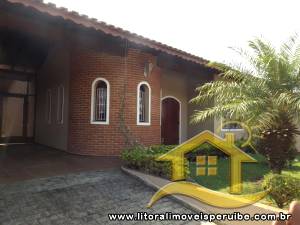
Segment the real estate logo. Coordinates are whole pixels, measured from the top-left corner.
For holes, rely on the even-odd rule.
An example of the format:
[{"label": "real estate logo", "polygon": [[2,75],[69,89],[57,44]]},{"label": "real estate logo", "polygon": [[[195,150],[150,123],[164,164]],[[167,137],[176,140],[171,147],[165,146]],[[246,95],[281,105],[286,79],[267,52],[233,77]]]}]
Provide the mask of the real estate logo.
[{"label": "real estate logo", "polygon": [[[225,133],[225,139],[215,134],[210,131],[206,130],[161,156],[156,159],[159,161],[170,161],[172,165],[172,182],[164,186],[153,195],[148,205],[150,207],[161,198],[168,195],[179,194],[188,196],[210,205],[223,208],[236,208],[246,206],[254,203],[260,200],[266,196],[268,192],[264,191],[253,194],[241,195],[242,191],[242,163],[248,162],[257,163],[257,161],[234,144],[234,133]],[[201,185],[186,181],[185,164],[185,155],[205,143],[208,143],[214,146],[230,157],[230,190],[228,194],[211,190]],[[217,174],[217,156],[196,156],[197,171],[197,175],[208,175],[212,176]],[[249,137],[247,143],[251,138],[251,134],[250,129],[246,128],[249,133]],[[245,124],[241,124],[244,128]]]}]

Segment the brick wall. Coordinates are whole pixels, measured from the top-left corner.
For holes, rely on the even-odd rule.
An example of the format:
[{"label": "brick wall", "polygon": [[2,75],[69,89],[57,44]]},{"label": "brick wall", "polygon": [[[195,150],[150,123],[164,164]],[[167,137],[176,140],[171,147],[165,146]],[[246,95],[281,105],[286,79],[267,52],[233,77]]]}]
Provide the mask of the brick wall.
[{"label": "brick wall", "polygon": [[[146,60],[155,63],[155,57],[150,54],[142,52],[136,49],[129,49],[127,56],[127,74],[125,71],[125,58],[121,56],[91,50],[82,48],[71,49],[71,54],[70,65],[71,69],[70,84],[70,114],[69,137],[69,143],[68,150],[73,153],[88,155],[119,155],[124,148],[124,138],[120,130],[120,122],[119,115],[121,103],[121,96],[124,96],[123,86],[125,81],[127,86],[126,95],[126,100],[125,121],[133,136],[139,141],[145,145],[160,144],[160,70],[156,67],[147,78],[144,75],[144,65]],[[108,80],[110,84],[110,116],[109,125],[90,124],[91,104],[91,87],[93,80],[99,77],[102,77]],[[136,123],[136,118],[137,84],[142,81],[146,81],[150,84],[152,93],[151,98],[151,126],[138,126]]]}]

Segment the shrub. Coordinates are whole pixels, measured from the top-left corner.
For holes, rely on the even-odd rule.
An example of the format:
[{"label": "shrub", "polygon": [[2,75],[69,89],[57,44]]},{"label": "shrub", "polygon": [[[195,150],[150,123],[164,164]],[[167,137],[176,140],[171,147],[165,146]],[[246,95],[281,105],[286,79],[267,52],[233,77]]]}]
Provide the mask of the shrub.
[{"label": "shrub", "polygon": [[289,175],[285,175],[273,174],[272,173],[265,176],[264,180],[262,185],[265,190],[269,190],[269,195],[275,202],[279,208],[282,208],[287,205],[295,199],[299,198],[300,196],[300,180],[296,178]]},{"label": "shrub", "polygon": [[[240,139],[239,139],[235,141],[235,145],[242,150],[247,153],[255,154],[256,152],[250,145],[244,146],[243,145],[247,140],[243,138],[242,138]],[[256,144],[255,142],[254,144]]]},{"label": "shrub", "polygon": [[121,155],[121,157],[127,167],[133,169],[140,170],[144,172],[152,174],[170,179],[172,170],[171,166],[171,162],[163,161],[157,161],[156,158],[172,149],[175,146],[152,146],[148,148],[138,147],[132,149],[124,150]]},{"label": "shrub", "polygon": [[[172,171],[171,162],[165,161],[156,161],[157,157],[169,151],[176,146],[155,145],[147,148],[138,147],[131,149],[124,150],[121,155],[121,157],[127,167],[129,168],[138,170],[165,178],[170,179],[172,175]],[[185,164],[186,172],[186,176],[189,173],[187,160]]]},{"label": "shrub", "polygon": [[270,169],[272,170],[272,172],[280,174],[282,170],[288,166],[295,158],[297,153],[297,149],[295,147],[295,134],[298,133],[297,128],[293,122],[293,118],[291,118],[283,114],[279,116],[274,118],[276,119],[269,128],[262,131],[261,135],[258,142],[258,147],[257,149],[259,153],[265,156],[268,161]]},{"label": "shrub", "polygon": [[177,146],[175,145],[152,145],[154,146],[150,146],[147,150],[150,154],[159,154],[157,155],[163,154],[171,150]]}]

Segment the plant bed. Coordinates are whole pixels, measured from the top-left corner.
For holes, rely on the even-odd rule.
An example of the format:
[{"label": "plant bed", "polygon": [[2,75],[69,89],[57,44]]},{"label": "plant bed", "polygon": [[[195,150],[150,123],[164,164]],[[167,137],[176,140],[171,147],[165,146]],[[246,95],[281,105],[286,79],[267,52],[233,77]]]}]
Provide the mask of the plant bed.
[{"label": "plant bed", "polygon": [[[152,146],[147,148],[139,147],[123,151],[122,158],[126,167],[132,169],[164,178],[170,180],[171,176],[171,162],[164,162],[156,161],[157,157],[171,150],[174,146],[167,146],[159,145],[157,146]],[[203,146],[204,149],[198,149],[187,156],[186,172],[188,180],[202,185],[213,190],[228,193],[229,189],[230,174],[229,173],[229,158],[223,155],[218,155],[217,171],[217,176],[197,176],[195,171],[197,167],[195,160],[195,156],[202,152],[206,153],[213,154],[210,152],[216,152],[216,149],[211,149],[207,146]],[[266,185],[264,182],[270,175],[270,170],[267,162],[264,157],[258,154],[251,154],[259,163],[243,163],[242,169],[243,189],[243,194],[248,194],[262,191]],[[289,167],[282,172],[283,176],[291,176],[296,179],[300,180],[300,156],[299,154]],[[276,194],[271,195],[260,202],[271,206],[278,207],[277,200],[273,197],[279,194],[278,192],[284,195],[285,188],[278,190],[272,186],[272,189]],[[286,208],[291,198],[286,198],[287,202],[282,205]],[[295,185],[294,179],[287,179],[288,181],[292,180],[291,185]],[[295,197],[298,194],[292,193],[296,200],[300,198],[300,197]],[[271,183],[277,184],[275,181]]]},{"label": "plant bed", "polygon": [[[280,212],[287,213],[287,211],[270,206],[264,204],[258,203],[244,207],[236,209],[225,209],[211,206],[194,199],[187,196],[181,195],[173,195],[169,196],[197,213],[202,212],[212,214],[212,213],[216,214],[221,213],[232,213],[237,212],[246,213],[252,215],[259,213],[264,214],[277,214]],[[127,174],[141,181],[145,184],[154,189],[157,190],[161,188],[172,181],[160,177],[144,173],[140,171],[130,169],[122,167],[122,170]],[[230,225],[242,225],[240,224],[247,225],[270,225],[270,221],[222,221],[224,222],[207,223],[207,224]],[[159,200],[156,204],[160,204]],[[151,195],[148,199],[150,200]]]},{"label": "plant bed", "polygon": [[156,161],[156,158],[172,149],[175,146],[167,146],[159,145],[157,146],[152,146],[147,148],[143,147],[137,147],[123,151],[121,157],[124,162],[126,167],[128,168],[137,170],[162,177],[168,179],[170,179],[171,175],[171,163],[169,162],[162,162]]},{"label": "plant bed", "polygon": [[[278,195],[284,195],[288,193],[289,196],[293,195],[294,199],[292,200],[300,200],[300,196],[296,193],[300,189],[300,185],[296,188],[292,189],[292,190],[284,188],[284,183],[289,186],[297,186],[297,180],[300,181],[300,155],[293,161],[291,166],[283,170],[281,178],[277,178],[277,176],[271,173],[267,163],[263,156],[256,154],[249,154],[253,157],[259,162],[257,163],[243,163],[242,168],[243,194],[249,194],[261,191],[267,188],[272,188],[272,191],[276,193],[272,197],[272,193],[260,202],[274,207],[279,207],[274,196]],[[189,163],[189,168],[190,172],[189,179],[194,182],[198,183],[210,189],[226,193],[230,192],[229,191],[229,183],[230,179],[229,166],[229,157],[219,157],[217,167],[217,176],[197,176],[196,171],[197,165],[193,161]],[[275,177],[276,181],[269,182],[268,186],[265,182],[268,178],[270,180],[270,176]],[[286,209],[288,207],[288,203],[293,199],[286,197],[287,202],[282,207]],[[283,187],[279,189],[278,184],[282,184]],[[276,180],[278,179],[282,181],[282,182]]]}]

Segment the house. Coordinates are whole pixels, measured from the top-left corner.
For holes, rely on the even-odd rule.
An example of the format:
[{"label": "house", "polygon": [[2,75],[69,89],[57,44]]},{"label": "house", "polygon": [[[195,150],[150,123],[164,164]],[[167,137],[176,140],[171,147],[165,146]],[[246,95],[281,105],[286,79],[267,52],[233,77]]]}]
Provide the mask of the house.
[{"label": "house", "polygon": [[157,160],[162,161],[172,161],[172,180],[175,181],[182,180],[186,179],[185,174],[185,155],[201,146],[202,144],[207,143],[211,144],[224,153],[229,156],[230,162],[230,180],[231,178],[230,192],[236,194],[240,194],[242,190],[242,169],[241,165],[245,162],[257,162],[255,159],[237,147],[234,143],[234,133],[226,133],[224,139],[207,130],[197,135],[183,143],[179,145],[172,150],[159,157]]},{"label": "house", "polygon": [[129,142],[136,141],[146,146],[157,144],[180,144],[204,130],[214,130],[214,121],[208,121],[202,124],[192,125],[188,121],[196,106],[187,103],[195,94],[195,88],[204,83],[212,80],[216,71],[206,66],[207,61],[201,58],[152,40],[140,36],[63,8],[58,8],[52,4],[46,4],[39,0],[2,0],[0,4],[0,136],[0,143],[15,142],[34,142],[76,154],[105,156],[110,155],[119,155]]}]

